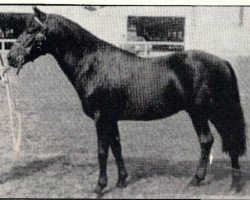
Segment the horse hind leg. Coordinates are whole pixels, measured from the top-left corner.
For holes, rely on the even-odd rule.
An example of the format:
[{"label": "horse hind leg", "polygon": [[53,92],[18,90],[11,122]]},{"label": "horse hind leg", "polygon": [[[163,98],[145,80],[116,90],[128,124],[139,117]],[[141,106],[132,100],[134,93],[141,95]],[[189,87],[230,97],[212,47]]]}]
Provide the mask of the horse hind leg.
[{"label": "horse hind leg", "polygon": [[194,127],[198,137],[200,145],[201,151],[201,153],[198,167],[194,177],[193,178],[190,183],[190,185],[194,186],[198,186],[204,180],[206,175],[207,165],[209,160],[209,156],[214,139],[211,133],[208,122],[208,119],[198,114],[190,114],[192,121]]}]

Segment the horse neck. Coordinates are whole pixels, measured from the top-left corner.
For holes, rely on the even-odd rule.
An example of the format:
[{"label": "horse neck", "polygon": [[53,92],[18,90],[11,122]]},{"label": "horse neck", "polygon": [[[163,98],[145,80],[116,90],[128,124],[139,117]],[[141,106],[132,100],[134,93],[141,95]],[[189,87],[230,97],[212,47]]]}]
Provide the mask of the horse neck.
[{"label": "horse neck", "polygon": [[[105,42],[103,42],[84,30],[80,30],[74,32],[72,31],[70,35],[68,31],[62,31],[61,35],[56,37],[56,41],[53,41],[53,49],[50,53],[54,56],[62,70],[74,86],[76,86],[77,77],[80,70],[80,68],[84,67],[83,62],[84,64],[84,61],[88,55],[92,54],[98,50],[98,45],[99,47],[101,42],[103,46]],[[67,34],[63,33],[67,32]]]}]

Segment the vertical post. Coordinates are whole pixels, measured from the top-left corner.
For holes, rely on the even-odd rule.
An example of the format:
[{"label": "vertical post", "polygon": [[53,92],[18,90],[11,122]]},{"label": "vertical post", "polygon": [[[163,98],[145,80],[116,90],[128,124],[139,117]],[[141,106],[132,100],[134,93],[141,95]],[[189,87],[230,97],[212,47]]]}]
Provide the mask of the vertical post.
[{"label": "vertical post", "polygon": [[1,67],[4,67],[4,64],[2,56],[0,53],[0,57]]},{"label": "vertical post", "polygon": [[244,8],[245,7],[241,6],[239,8],[239,24],[237,25],[242,26],[244,22]]}]

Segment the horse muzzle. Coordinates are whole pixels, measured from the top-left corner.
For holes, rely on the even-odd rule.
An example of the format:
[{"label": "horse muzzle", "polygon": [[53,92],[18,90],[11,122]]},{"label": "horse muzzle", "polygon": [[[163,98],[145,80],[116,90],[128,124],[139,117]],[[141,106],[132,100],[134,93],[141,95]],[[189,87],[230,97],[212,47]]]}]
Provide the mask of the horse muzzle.
[{"label": "horse muzzle", "polygon": [[7,55],[8,63],[11,67],[18,68],[23,65],[24,65],[25,61],[25,57],[22,55],[14,56],[14,55],[10,53]]}]

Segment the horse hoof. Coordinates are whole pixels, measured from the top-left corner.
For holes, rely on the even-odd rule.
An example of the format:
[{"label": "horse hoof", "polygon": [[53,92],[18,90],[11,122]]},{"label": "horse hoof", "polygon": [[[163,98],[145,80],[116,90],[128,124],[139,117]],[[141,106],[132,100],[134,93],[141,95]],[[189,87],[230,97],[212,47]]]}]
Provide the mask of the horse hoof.
[{"label": "horse hoof", "polygon": [[123,189],[121,188],[126,188],[127,186],[127,184],[125,180],[121,181],[118,181],[116,185],[117,187]]},{"label": "horse hoof", "polygon": [[103,194],[100,194],[94,193],[93,192],[87,196],[87,199],[101,199],[103,196]]},{"label": "horse hoof", "polygon": [[103,193],[102,192],[104,188],[104,186],[97,185],[95,190],[94,191],[98,196],[101,195],[102,197]]},{"label": "horse hoof", "polygon": [[190,181],[189,185],[192,186],[200,186],[201,182],[205,179],[201,178],[200,178],[196,176]]},{"label": "horse hoof", "polygon": [[242,180],[242,176],[240,172],[236,172],[238,173],[233,173],[231,185],[231,190],[235,191],[237,193],[241,192],[245,185],[245,182],[243,178]]}]

